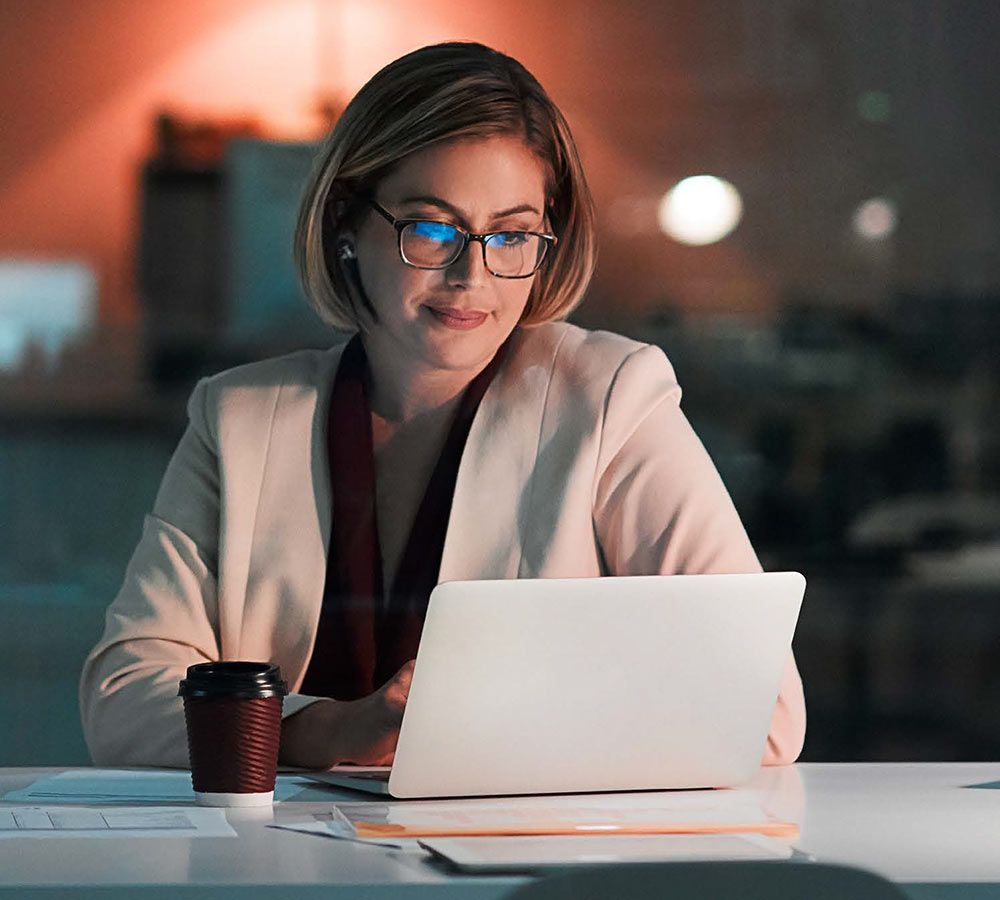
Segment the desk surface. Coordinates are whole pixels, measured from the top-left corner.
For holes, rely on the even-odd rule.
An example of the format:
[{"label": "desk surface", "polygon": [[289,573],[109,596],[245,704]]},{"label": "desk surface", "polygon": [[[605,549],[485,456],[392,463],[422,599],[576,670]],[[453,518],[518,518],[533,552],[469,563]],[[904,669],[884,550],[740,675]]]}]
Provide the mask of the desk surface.
[{"label": "desk surface", "polygon": [[[820,860],[864,867],[902,884],[909,894],[923,898],[950,896],[977,897],[1000,896],[1000,763],[923,763],[919,764],[807,764],[761,771],[749,787],[767,813],[801,824],[801,836],[791,843]],[[154,843],[139,838],[115,840],[62,839],[54,841],[9,839],[0,841],[0,894],[13,895],[13,889],[51,887],[51,896],[64,896],[59,887],[92,888],[127,884],[168,886],[177,884],[326,886],[327,896],[499,898],[521,882],[517,877],[456,877],[417,855],[274,829],[238,810],[227,813],[239,838],[172,838]],[[273,808],[276,821],[292,820],[329,808],[332,802],[365,799],[358,794],[316,786]],[[0,769],[0,794],[26,785],[52,769]],[[624,807],[630,795],[620,795]]]}]

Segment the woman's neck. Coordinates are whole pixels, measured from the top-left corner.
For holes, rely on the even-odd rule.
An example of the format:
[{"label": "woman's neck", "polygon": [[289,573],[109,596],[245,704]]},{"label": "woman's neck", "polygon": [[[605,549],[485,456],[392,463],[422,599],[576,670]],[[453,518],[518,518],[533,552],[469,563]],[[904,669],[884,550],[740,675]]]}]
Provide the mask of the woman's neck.
[{"label": "woman's neck", "polygon": [[437,411],[444,413],[454,407],[466,387],[488,364],[489,360],[470,370],[436,369],[405,359],[374,342],[366,340],[365,345],[371,378],[370,405],[374,414],[389,423],[404,424],[418,418],[423,418]]}]

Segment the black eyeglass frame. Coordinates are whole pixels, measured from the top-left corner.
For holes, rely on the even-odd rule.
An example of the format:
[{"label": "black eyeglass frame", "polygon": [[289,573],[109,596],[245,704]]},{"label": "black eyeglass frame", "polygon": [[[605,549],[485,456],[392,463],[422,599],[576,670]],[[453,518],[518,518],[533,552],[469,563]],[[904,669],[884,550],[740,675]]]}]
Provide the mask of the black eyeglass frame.
[{"label": "black eyeglass frame", "polygon": [[[532,277],[536,273],[548,256],[549,249],[557,243],[558,239],[555,235],[548,233],[511,229],[490,233],[470,233],[454,223],[422,218],[396,218],[373,199],[369,197],[365,201],[388,222],[397,232],[397,248],[401,261],[410,267],[426,270],[443,270],[455,263],[463,254],[471,241],[478,242],[482,248],[484,266],[492,276],[505,279],[520,279]],[[433,266],[418,265],[407,259],[402,249],[402,233],[407,226],[416,223],[427,223],[445,225],[454,229],[465,238],[454,257],[444,264]],[[486,259],[486,246],[488,241],[497,236],[511,233],[532,235],[542,239],[544,249],[532,270],[523,275],[503,275],[492,270]]]}]

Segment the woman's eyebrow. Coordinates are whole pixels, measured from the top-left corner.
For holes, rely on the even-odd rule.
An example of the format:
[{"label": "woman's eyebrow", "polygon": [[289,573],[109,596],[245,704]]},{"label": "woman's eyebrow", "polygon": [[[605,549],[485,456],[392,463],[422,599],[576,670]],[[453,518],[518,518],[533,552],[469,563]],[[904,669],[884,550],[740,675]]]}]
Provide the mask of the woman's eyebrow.
[{"label": "woman's eyebrow", "polygon": [[[464,226],[468,228],[468,221],[464,213],[459,209],[441,198],[431,195],[415,195],[403,198],[398,202],[402,205],[419,204],[435,206],[450,214]],[[532,205],[525,203],[494,213],[490,221],[497,221],[516,214],[528,212],[541,217],[539,210]]]}]

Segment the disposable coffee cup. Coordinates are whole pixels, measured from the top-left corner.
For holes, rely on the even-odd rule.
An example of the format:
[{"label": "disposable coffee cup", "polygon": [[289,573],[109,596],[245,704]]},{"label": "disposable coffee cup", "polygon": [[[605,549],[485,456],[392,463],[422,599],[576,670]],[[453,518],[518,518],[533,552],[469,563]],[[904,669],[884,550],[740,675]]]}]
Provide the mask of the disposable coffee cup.
[{"label": "disposable coffee cup", "polygon": [[282,705],[287,689],[278,667],[266,662],[230,661],[190,665],[177,693],[183,698],[193,787],[197,803],[202,806],[229,807],[267,806],[273,802],[279,749]]}]

